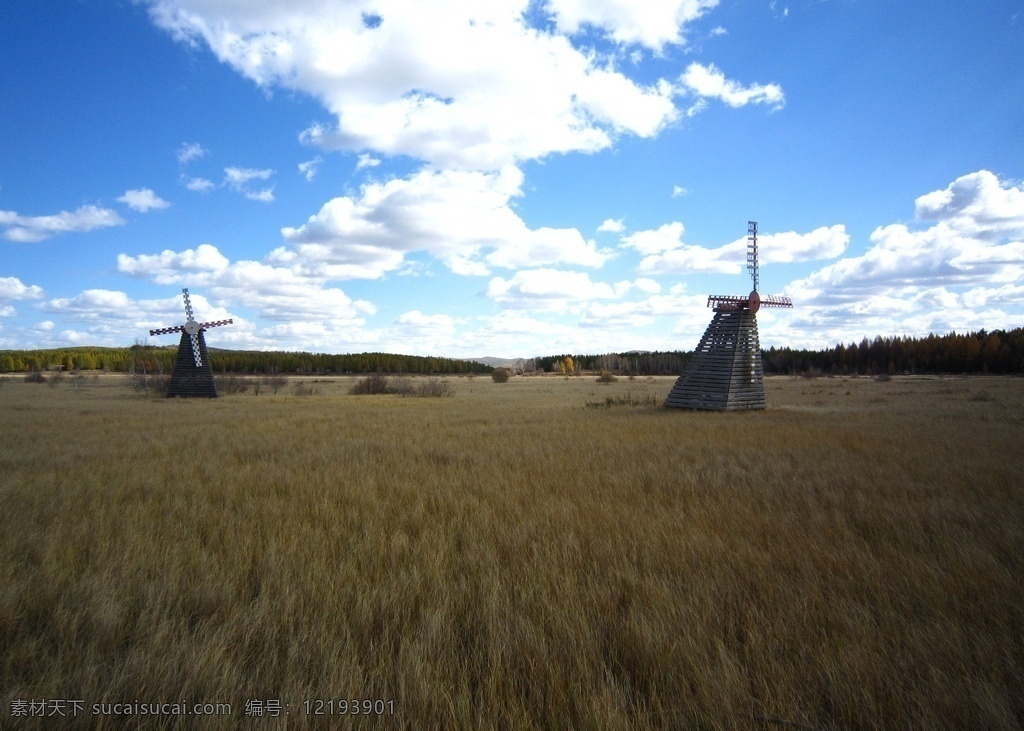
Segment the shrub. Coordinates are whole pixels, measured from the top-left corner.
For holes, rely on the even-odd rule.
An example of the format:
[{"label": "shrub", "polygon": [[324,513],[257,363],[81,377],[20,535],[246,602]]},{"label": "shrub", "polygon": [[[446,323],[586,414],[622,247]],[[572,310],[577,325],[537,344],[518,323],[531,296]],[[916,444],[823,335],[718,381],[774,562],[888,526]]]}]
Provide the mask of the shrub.
[{"label": "shrub", "polygon": [[297,396],[305,396],[318,395],[320,392],[320,388],[310,383],[299,381],[294,384],[293,393]]},{"label": "shrub", "polygon": [[25,375],[24,380],[27,383],[45,383],[47,380],[46,376],[44,375],[42,371],[34,370]]},{"label": "shrub", "polygon": [[252,384],[250,379],[234,374],[215,376],[215,382],[218,393],[223,394],[232,394],[243,393],[249,390]]},{"label": "shrub", "polygon": [[149,375],[145,374],[133,373],[128,376],[130,385],[135,391],[142,392],[148,392],[159,395],[166,395],[170,381],[170,376],[162,374],[153,374]]},{"label": "shrub", "polygon": [[353,395],[367,395],[388,393],[389,383],[390,379],[386,376],[380,373],[376,373],[367,376],[360,380],[350,388],[349,393]]},{"label": "shrub", "polygon": [[273,393],[276,394],[288,384],[288,379],[284,375],[278,374],[274,374],[272,375],[264,376],[262,380],[263,384],[270,388]]},{"label": "shrub", "polygon": [[420,397],[437,398],[452,397],[454,394],[454,388],[450,382],[446,380],[442,380],[433,376],[425,382],[420,384],[415,395]]},{"label": "shrub", "polygon": [[602,370],[596,381],[600,383],[608,384],[616,382],[618,380],[614,374],[607,372]]},{"label": "shrub", "polygon": [[500,367],[502,368],[495,368],[491,374],[492,381],[496,383],[507,383],[510,377],[510,372],[508,368]]},{"label": "shrub", "polygon": [[653,395],[640,393],[627,392],[625,395],[610,396],[606,397],[604,401],[589,401],[584,405],[589,408],[609,408],[617,406],[628,406],[632,407],[655,406],[659,405],[659,399]]}]

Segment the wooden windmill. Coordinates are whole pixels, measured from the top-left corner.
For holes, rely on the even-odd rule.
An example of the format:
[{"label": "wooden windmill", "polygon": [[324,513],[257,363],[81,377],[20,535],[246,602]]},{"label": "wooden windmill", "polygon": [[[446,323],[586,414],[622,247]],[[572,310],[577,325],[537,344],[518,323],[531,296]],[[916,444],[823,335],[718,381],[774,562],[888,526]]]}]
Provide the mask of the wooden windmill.
[{"label": "wooden windmill", "polygon": [[756,314],[761,307],[792,307],[791,298],[778,296],[761,296],[758,291],[759,281],[758,267],[757,222],[749,221],[748,227],[747,267],[753,278],[753,289],[747,296],[710,295],[707,306],[713,307],[715,314],[684,372],[677,380],[665,402],[667,407],[707,410],[729,410],[762,409],[766,408],[762,359],[760,350]]},{"label": "wooden windmill", "polygon": [[198,323],[194,318],[188,288],[182,289],[187,323],[178,326],[149,330],[151,336],[181,332],[181,337],[167,393],[167,397],[217,397],[217,391],[203,333],[206,329],[234,323],[232,319],[202,323]]}]

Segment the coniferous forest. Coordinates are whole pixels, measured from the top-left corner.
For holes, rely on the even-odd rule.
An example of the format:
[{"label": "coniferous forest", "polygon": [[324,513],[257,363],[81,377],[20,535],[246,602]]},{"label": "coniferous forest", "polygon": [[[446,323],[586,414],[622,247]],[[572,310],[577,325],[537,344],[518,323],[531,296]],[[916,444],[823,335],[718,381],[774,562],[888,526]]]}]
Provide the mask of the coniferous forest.
[{"label": "coniferous forest", "polygon": [[[763,351],[764,370],[767,375],[831,374],[842,375],[953,374],[1024,374],[1024,328],[956,334],[932,335],[922,338],[898,337],[877,337],[821,350],[803,350],[771,347]],[[243,351],[210,349],[212,368],[219,373],[260,374],[334,374],[369,373],[448,374],[489,373],[493,367],[479,362],[449,358],[380,353],[336,354],[271,351]],[[0,374],[53,370],[102,370],[112,372],[170,373],[177,348],[135,344],[129,347],[79,347],[31,350],[0,350]],[[685,367],[691,353],[684,351],[633,351],[607,354],[562,354],[537,357],[518,362],[516,370],[527,372],[560,372],[568,358],[576,371],[604,371],[629,375],[678,375]]]}]

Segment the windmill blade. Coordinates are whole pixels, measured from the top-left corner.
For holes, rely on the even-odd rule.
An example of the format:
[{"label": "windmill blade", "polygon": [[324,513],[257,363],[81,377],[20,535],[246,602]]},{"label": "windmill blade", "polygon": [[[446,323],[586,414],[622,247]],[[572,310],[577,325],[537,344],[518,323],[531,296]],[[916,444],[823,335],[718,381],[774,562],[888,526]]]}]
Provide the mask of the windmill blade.
[{"label": "windmill blade", "polygon": [[783,296],[769,295],[761,298],[760,305],[763,307],[776,307],[793,308],[793,303],[791,298]]},{"label": "windmill blade", "polygon": [[758,254],[757,237],[758,225],[756,221],[748,221],[748,238],[747,267],[752,276],[753,286],[753,291],[758,291],[759,287]]},{"label": "windmill blade", "polygon": [[185,327],[181,326],[175,326],[171,327],[150,330],[149,333],[152,336],[174,333],[183,331]]},{"label": "windmill blade", "polygon": [[212,322],[200,323],[199,326],[202,329],[207,329],[213,327],[221,326],[231,324],[233,324],[233,319],[225,319],[227,320],[214,321]]},{"label": "windmill blade", "polygon": [[189,292],[187,288],[182,289],[186,315],[186,321],[194,321],[194,316],[193,311],[190,300]]},{"label": "windmill blade", "polygon": [[198,333],[190,334],[191,343],[196,367],[202,367],[202,361],[198,338]]}]

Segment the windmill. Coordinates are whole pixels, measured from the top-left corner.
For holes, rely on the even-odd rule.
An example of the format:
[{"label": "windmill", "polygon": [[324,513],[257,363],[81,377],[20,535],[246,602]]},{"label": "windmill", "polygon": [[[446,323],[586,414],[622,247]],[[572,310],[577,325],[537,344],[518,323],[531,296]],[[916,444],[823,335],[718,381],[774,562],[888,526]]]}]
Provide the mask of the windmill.
[{"label": "windmill", "polygon": [[195,320],[189,296],[189,292],[186,288],[182,290],[186,316],[186,324],[177,326],[150,330],[150,335],[154,336],[178,332],[182,333],[167,393],[167,397],[214,397],[218,395],[203,333],[208,328],[232,324],[232,319],[201,323]]},{"label": "windmill", "polygon": [[667,407],[707,410],[729,410],[762,409],[766,408],[763,367],[759,343],[756,314],[761,307],[792,307],[791,298],[778,296],[760,296],[759,291],[757,222],[749,221],[748,228],[747,267],[752,276],[753,290],[746,296],[710,295],[707,306],[713,307],[715,314],[684,372],[677,380],[665,402]]}]

